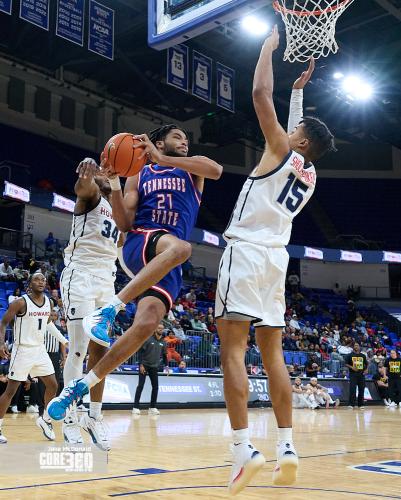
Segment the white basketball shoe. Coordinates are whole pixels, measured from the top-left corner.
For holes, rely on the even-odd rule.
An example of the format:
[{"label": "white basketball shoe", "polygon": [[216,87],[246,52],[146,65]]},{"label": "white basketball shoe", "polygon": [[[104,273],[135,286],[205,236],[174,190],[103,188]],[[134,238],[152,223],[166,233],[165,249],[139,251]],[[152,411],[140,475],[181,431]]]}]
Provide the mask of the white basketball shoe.
[{"label": "white basketball shoe", "polygon": [[252,444],[250,442],[244,443],[230,445],[234,460],[232,467],[230,480],[228,486],[229,492],[232,496],[236,495],[244,489],[249,483],[258,471],[262,468],[265,463],[265,458],[258,450],[254,448]]}]

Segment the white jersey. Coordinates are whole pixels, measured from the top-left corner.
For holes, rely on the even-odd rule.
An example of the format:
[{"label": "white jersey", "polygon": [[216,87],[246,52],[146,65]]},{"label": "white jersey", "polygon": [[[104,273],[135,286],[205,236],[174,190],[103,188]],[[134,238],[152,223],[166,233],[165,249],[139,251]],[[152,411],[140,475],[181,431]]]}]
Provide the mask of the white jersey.
[{"label": "white jersey", "polygon": [[101,278],[108,279],[115,276],[116,268],[115,262],[117,258],[117,244],[119,237],[119,232],[112,217],[112,209],[110,204],[105,198],[101,197],[97,205],[91,210],[82,214],[73,216],[73,220],[69,243],[64,252],[64,265],[70,269],[80,269],[84,272]]},{"label": "white jersey", "polygon": [[303,208],[314,192],[316,181],[316,174],[314,166],[310,164],[305,168],[303,156],[292,150],[278,167],[265,175],[248,177],[241,191],[224,236],[228,243],[236,239],[269,247],[282,247],[287,245],[290,239],[293,219]]},{"label": "white jersey", "polygon": [[35,303],[29,295],[23,295],[22,298],[26,304],[26,312],[21,315],[16,315],[14,325],[14,345],[35,346],[44,345],[44,338],[51,309],[50,301],[48,297],[44,295],[44,303],[40,306]]}]

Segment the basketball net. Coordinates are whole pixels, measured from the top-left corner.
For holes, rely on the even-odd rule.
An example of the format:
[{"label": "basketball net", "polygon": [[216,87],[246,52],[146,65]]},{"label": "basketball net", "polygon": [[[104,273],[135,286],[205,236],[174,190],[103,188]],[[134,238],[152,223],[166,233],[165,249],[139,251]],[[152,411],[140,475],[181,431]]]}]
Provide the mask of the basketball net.
[{"label": "basketball net", "polygon": [[287,45],[284,56],[284,60],[291,62],[307,62],[312,56],[316,59],[327,56],[338,51],[338,45],[335,39],[336,22],[340,16],[345,10],[354,0],[273,0],[273,8],[280,13],[286,28]]}]

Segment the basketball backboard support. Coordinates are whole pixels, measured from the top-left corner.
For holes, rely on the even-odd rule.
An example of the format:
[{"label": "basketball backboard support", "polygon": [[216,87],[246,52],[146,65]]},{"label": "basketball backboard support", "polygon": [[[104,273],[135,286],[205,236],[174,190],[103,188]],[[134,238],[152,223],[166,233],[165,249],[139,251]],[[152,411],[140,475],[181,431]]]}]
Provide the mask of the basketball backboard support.
[{"label": "basketball backboard support", "polygon": [[271,4],[271,0],[148,0],[148,43],[150,47],[160,50],[184,42],[189,39],[206,32],[252,11],[259,7]]}]

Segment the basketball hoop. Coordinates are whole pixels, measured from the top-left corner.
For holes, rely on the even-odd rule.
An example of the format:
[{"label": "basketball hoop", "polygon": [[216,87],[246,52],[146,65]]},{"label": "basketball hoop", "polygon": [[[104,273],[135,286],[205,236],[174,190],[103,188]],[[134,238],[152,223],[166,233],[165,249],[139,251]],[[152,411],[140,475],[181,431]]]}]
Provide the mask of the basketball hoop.
[{"label": "basketball hoop", "polygon": [[273,0],[273,7],[281,16],[286,28],[287,45],[284,56],[284,60],[291,62],[307,62],[312,56],[316,59],[327,56],[338,51],[338,45],[335,39],[336,22],[340,16],[354,0]]}]

